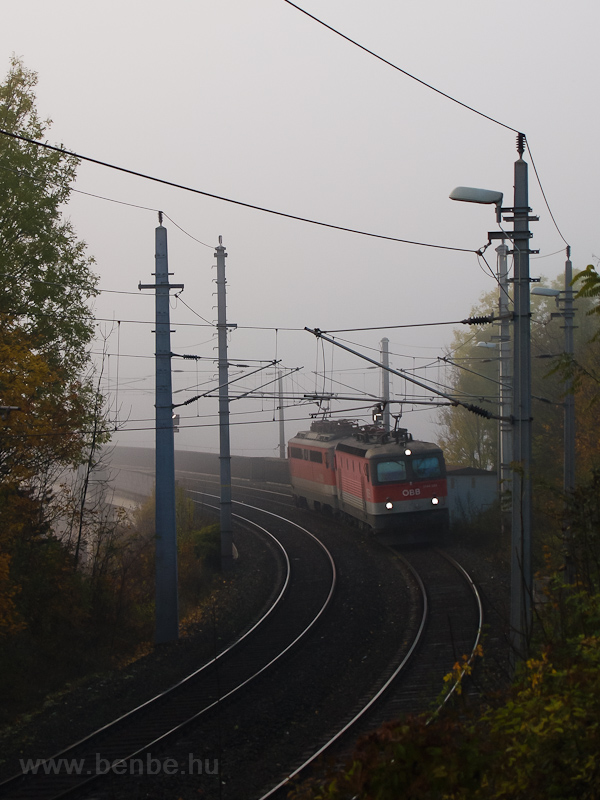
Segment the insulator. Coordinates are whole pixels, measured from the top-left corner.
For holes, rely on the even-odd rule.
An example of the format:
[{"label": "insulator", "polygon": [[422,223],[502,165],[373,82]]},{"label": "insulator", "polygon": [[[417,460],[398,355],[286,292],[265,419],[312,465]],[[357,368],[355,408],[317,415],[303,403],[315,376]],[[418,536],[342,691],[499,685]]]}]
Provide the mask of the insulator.
[{"label": "insulator", "polygon": [[486,324],[494,322],[494,316],[476,316],[474,317],[470,317],[462,321],[464,324],[473,325]]},{"label": "insulator", "polygon": [[517,136],[517,150],[521,157],[524,153],[526,136],[522,133],[518,133]]},{"label": "insulator", "polygon": [[478,406],[471,404],[464,404],[465,408],[475,414],[483,417],[488,419],[492,418],[491,412]]}]

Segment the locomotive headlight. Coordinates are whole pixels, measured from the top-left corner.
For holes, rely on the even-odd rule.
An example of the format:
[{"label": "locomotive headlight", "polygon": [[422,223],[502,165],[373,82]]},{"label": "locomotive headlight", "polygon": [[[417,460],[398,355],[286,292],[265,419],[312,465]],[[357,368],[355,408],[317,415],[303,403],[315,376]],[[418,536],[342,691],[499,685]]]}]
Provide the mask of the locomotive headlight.
[{"label": "locomotive headlight", "polygon": [[385,508],[388,510],[394,509],[393,508],[393,504],[391,500],[387,500],[385,504]]},{"label": "locomotive headlight", "polygon": [[412,451],[409,449],[405,449],[404,453],[407,457],[408,456],[412,455]]},{"label": "locomotive headlight", "polygon": [[433,505],[437,505],[439,504],[439,500],[437,497],[433,497],[431,500],[431,502]]}]

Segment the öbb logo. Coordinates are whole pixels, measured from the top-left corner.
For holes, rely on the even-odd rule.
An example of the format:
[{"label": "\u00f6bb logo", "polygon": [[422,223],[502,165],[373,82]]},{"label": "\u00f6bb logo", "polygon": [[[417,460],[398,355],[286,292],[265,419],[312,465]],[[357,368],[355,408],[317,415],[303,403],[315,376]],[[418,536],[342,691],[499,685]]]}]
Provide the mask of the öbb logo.
[{"label": "\u00f6bb logo", "polygon": [[404,497],[415,496],[416,496],[420,495],[421,491],[419,488],[414,489],[410,488],[412,489],[404,489],[402,493]]}]

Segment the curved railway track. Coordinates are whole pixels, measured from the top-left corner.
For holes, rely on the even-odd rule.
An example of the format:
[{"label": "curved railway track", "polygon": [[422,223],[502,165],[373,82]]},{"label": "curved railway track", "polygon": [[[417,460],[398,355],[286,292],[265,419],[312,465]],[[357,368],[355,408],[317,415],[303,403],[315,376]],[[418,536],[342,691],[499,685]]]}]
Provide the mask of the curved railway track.
[{"label": "curved railway track", "polygon": [[[417,713],[429,708],[439,694],[443,676],[452,670],[454,664],[465,655],[471,660],[481,639],[483,623],[483,605],[478,589],[468,572],[449,554],[431,548],[403,550],[390,547],[393,556],[401,561],[412,577],[419,599],[419,606],[392,663],[379,675],[368,693],[350,711],[335,730],[331,731],[302,758],[296,767],[260,796],[260,800],[285,796],[292,782],[301,780],[320,757],[335,751],[349,755],[353,742],[357,736],[405,713]],[[235,488],[251,495],[264,492],[245,483]],[[442,706],[450,699],[456,688],[454,683],[445,696]],[[191,490],[200,496],[209,496],[205,491]],[[263,509],[254,507],[257,512],[271,513]],[[284,497],[284,492],[272,493]],[[283,503],[279,496],[275,502]]]},{"label": "curved railway track", "polygon": [[271,606],[249,631],[207,663],[175,685],[52,757],[38,764],[36,773],[20,774],[0,783],[0,796],[10,798],[56,798],[68,796],[108,773],[125,774],[132,761],[161,748],[169,741],[180,737],[202,717],[219,714],[224,704],[286,654],[315,624],[332,598],[336,581],[335,563],[327,548],[309,531],[293,523],[293,534],[281,527],[275,535],[257,523],[237,514],[237,523],[250,526],[277,541],[284,563],[279,590]]},{"label": "curved railway track", "polygon": [[[266,798],[285,796],[291,780],[302,778],[321,754],[334,752],[341,759],[358,735],[405,711],[422,711],[439,692],[441,678],[461,655],[475,647],[481,627],[481,603],[473,601],[475,587],[462,568],[434,550],[386,553],[376,546],[346,548],[348,533],[331,521],[293,510],[294,519],[315,521],[313,527],[332,549],[347,586],[334,594],[336,566],[309,531],[270,509],[293,509],[291,494],[279,486],[260,487],[243,480],[236,483],[236,524],[261,528],[266,514],[288,556],[276,599],[270,611],[241,639],[179,684],[54,757],[85,761],[77,782],[70,776],[44,776],[39,784],[31,776],[0,785],[0,796],[28,798],[54,798],[87,791],[84,784],[97,778],[86,771],[99,763],[124,764],[148,752],[167,754],[181,765],[187,752],[215,755],[226,764],[223,774],[203,776],[203,797]],[[93,797],[99,800],[130,797],[197,796],[199,784],[188,779],[181,787],[157,777],[151,785],[127,782],[111,772],[106,782],[93,784]],[[326,714],[327,692],[344,694],[344,662],[332,669],[332,655],[323,658],[321,650],[353,647],[346,672],[359,672],[355,662],[369,663],[373,650],[380,647],[384,636],[387,649],[350,687],[344,706],[338,700]],[[369,633],[369,608],[376,610],[384,597],[378,595],[377,581],[368,585],[365,578],[377,562],[392,585],[385,588],[406,619],[386,627],[380,618]],[[198,502],[208,506],[220,481],[213,476],[179,473],[178,478]],[[351,574],[356,558],[367,557],[367,552],[380,555]],[[322,724],[313,728],[307,720],[322,712]],[[334,606],[321,625],[314,627],[327,605]],[[299,545],[320,551],[318,570],[314,556]],[[306,644],[303,648],[293,648],[302,635]],[[348,650],[338,650],[346,660]],[[294,702],[286,708],[291,693]]]},{"label": "curved railway track", "polygon": [[[423,711],[439,694],[441,677],[452,669],[453,664],[465,653],[471,661],[480,642],[483,624],[483,606],[477,587],[468,573],[455,559],[443,552],[432,550],[412,551],[400,553],[391,547],[405,562],[419,589],[421,603],[420,614],[414,619],[412,638],[405,649],[399,651],[397,664],[392,665],[379,686],[354,709],[348,719],[294,769],[260,796],[260,800],[285,797],[292,784],[302,780],[310,774],[318,759],[333,752],[340,762],[351,755],[352,744],[358,735],[375,729],[385,722],[406,713]],[[441,704],[433,713],[437,713],[450,698],[458,686],[455,682],[449,689]]]},{"label": "curved railway track", "polygon": [[[297,766],[266,791],[251,796],[266,798],[285,797],[292,781],[301,780],[311,769],[320,756],[334,752],[341,758],[351,752],[353,742],[359,734],[375,728],[386,721],[408,712],[420,712],[429,707],[440,691],[443,677],[464,654],[470,655],[479,643],[483,618],[481,598],[473,581],[464,569],[447,554],[429,549],[401,551],[391,548],[394,557],[401,561],[410,574],[420,600],[393,661],[383,673],[379,674],[361,700],[355,704],[334,729],[319,737],[312,748],[296,761]],[[250,481],[242,480],[235,486],[236,496],[261,497],[260,502],[292,507],[291,495],[272,487],[268,489],[252,486]],[[191,489],[192,486],[218,486],[218,479],[211,476],[179,475],[197,497],[210,497],[210,489]],[[456,687],[452,686],[446,698],[450,697]]]}]

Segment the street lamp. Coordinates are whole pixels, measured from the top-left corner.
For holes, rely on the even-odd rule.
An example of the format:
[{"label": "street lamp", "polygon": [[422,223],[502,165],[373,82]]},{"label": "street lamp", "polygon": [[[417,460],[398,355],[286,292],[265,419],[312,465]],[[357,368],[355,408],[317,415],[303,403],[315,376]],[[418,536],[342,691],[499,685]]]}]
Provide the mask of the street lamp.
[{"label": "street lamp", "polygon": [[511,240],[513,244],[514,266],[514,286],[513,313],[514,341],[513,354],[514,374],[512,416],[513,448],[511,566],[511,641],[513,649],[513,661],[525,658],[531,626],[532,573],[531,558],[531,423],[530,287],[529,256],[533,251],[529,247],[529,222],[538,219],[531,216],[528,201],[528,185],[527,164],[522,158],[525,146],[525,135],[517,134],[518,159],[514,165],[514,204],[512,208],[502,208],[502,193],[459,186],[450,194],[452,200],[496,205],[496,217],[499,222],[504,214],[513,214],[503,219],[513,221],[513,230],[488,233],[490,243],[494,239]]},{"label": "street lamp", "polygon": [[456,187],[450,194],[450,199],[463,202],[468,202],[478,204],[496,204],[496,216],[497,222],[501,222],[501,208],[503,197],[503,193],[497,191],[467,187]]},{"label": "street lamp", "polygon": [[549,297],[553,297],[557,298],[560,294],[559,290],[543,287],[537,286],[532,289],[531,292],[532,295]]}]

